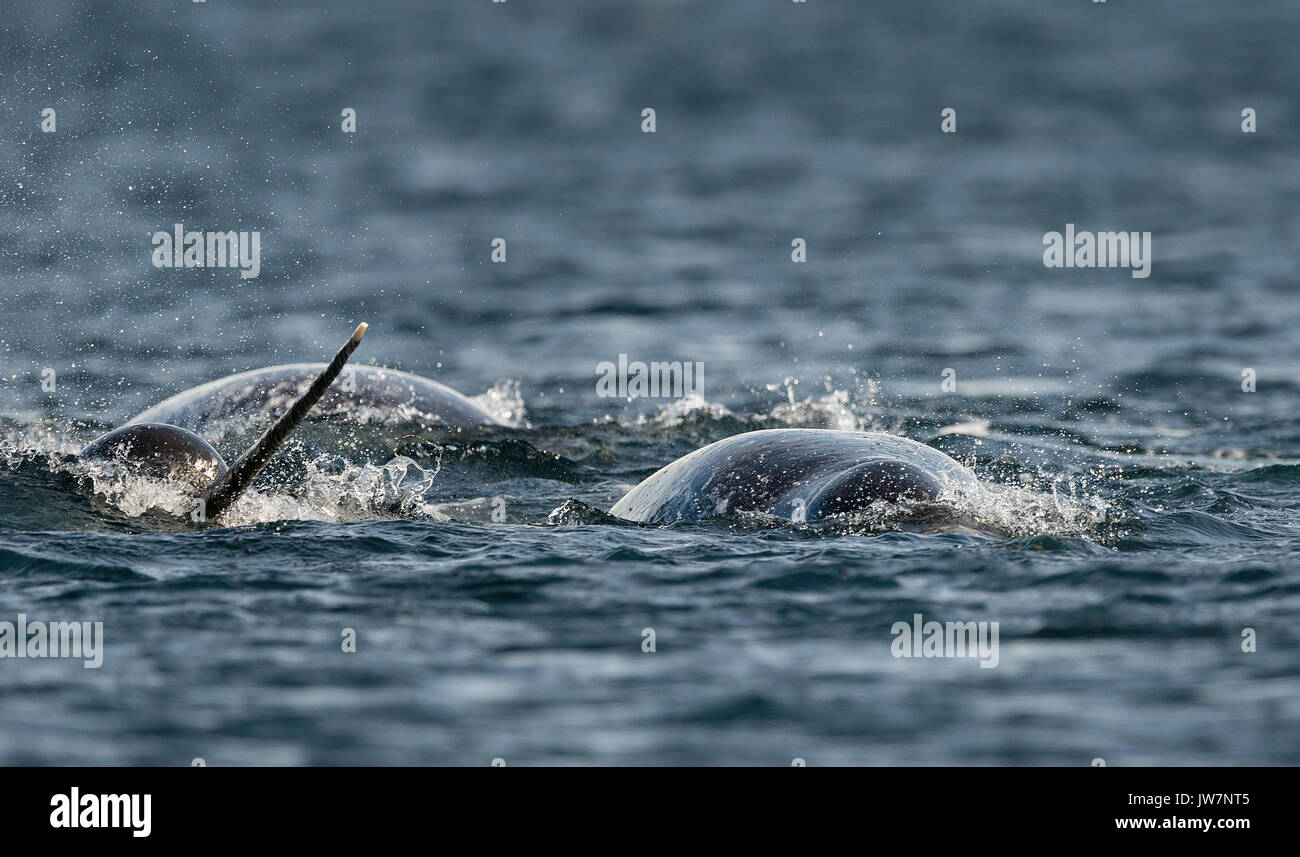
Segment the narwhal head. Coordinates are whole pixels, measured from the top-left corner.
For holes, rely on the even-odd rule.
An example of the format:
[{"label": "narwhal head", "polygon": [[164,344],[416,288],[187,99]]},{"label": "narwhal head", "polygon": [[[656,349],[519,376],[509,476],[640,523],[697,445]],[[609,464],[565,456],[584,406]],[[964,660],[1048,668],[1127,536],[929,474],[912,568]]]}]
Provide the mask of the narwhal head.
[{"label": "narwhal head", "polygon": [[96,439],[80,452],[81,459],[122,462],[148,476],[161,479],[179,479],[194,482],[202,516],[194,520],[214,520],[249,487],[256,476],[337,377],[366,332],[367,325],[362,322],[322,372],[279,420],[229,466],[211,445],[193,432],[173,425],[149,423],[124,426]]},{"label": "narwhal head", "polygon": [[123,426],[94,440],[79,453],[83,460],[123,464],[131,470],[155,479],[177,479],[194,484],[200,492],[228,471],[223,458],[208,442],[192,432],[176,426],[156,423]]}]

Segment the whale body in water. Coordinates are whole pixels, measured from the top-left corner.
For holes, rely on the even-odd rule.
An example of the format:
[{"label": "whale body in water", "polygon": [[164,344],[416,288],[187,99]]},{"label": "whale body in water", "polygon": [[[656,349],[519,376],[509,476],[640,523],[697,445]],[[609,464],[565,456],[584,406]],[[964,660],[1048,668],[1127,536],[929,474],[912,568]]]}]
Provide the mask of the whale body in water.
[{"label": "whale body in water", "polygon": [[[361,323],[329,364],[325,364],[288,402],[284,413],[241,455],[229,466],[215,448],[191,429],[171,423],[137,419],[96,439],[82,449],[78,457],[85,461],[122,466],[151,478],[176,479],[192,485],[194,505],[190,519],[202,522],[217,518],[245,491],[287,438],[330,388],[361,341],[368,325]],[[168,416],[167,412],[159,411],[158,417]]]},{"label": "whale body in water", "polygon": [[[81,460],[119,463],[149,477],[180,480],[194,485],[195,503],[194,521],[215,519],[243,493],[285,440],[313,409],[319,414],[344,413],[382,421],[416,419],[452,428],[503,424],[460,393],[435,381],[405,372],[373,366],[352,367],[339,377],[367,328],[363,323],[329,364],[292,364],[249,371],[219,379],[173,396],[138,415],[121,427],[96,439],[80,451]],[[275,420],[252,446],[230,466],[202,435],[221,431],[230,420],[263,420],[274,416]]]},{"label": "whale body in water", "polygon": [[973,472],[942,452],[918,442],[889,434],[818,429],[778,429],[749,432],[717,441],[672,462],[638,484],[610,509],[613,516],[641,523],[671,523],[744,512],[757,512],[793,521],[815,521],[865,508],[876,502],[934,501],[953,491],[979,485]]},{"label": "whale body in water", "polygon": [[[317,404],[323,412],[373,408],[378,419],[419,417],[452,427],[502,424],[470,400],[442,384],[408,373],[375,367],[352,368],[345,384],[332,386],[366,330],[363,323],[329,364],[294,364],[250,371],[214,381],[167,399],[83,448],[80,458],[127,463],[150,475],[186,479],[194,483],[200,521],[218,516],[245,491],[287,437]],[[745,433],[721,440],[681,457],[643,480],[613,506],[610,515],[638,523],[669,523],[752,511],[797,522],[814,521],[869,508],[881,501],[896,503],[937,501],[954,492],[979,486],[973,472],[942,452],[914,441],[888,434],[810,429],[777,429]],[[282,413],[255,444],[229,466],[211,444],[199,435],[228,419]]]},{"label": "whale body in water", "polygon": [[[303,363],[257,369],[222,378],[177,394],[153,406],[128,421],[127,425],[154,423],[179,426],[197,433],[211,435],[230,421],[282,412],[301,396],[326,368],[325,364]],[[443,384],[408,372],[372,366],[349,367],[339,380],[326,390],[312,412],[322,417],[335,413],[370,414],[377,421],[413,419],[451,428],[502,424],[466,396]]]}]

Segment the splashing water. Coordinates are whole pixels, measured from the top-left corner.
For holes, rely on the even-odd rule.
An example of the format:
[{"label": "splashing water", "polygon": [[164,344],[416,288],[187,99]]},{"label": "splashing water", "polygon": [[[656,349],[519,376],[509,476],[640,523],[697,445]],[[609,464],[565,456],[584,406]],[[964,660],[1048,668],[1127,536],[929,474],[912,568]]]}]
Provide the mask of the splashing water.
[{"label": "splashing water", "polygon": [[530,427],[519,381],[514,379],[502,379],[482,394],[470,397],[471,401],[480,407],[494,418],[507,425],[518,428],[526,428]]}]

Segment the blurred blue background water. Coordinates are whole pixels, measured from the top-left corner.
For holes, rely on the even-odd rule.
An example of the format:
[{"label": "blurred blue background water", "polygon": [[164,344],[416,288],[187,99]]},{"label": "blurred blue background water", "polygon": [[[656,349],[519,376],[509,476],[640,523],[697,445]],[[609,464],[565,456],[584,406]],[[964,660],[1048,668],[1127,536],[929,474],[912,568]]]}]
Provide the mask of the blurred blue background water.
[{"label": "blurred blue background water", "polygon": [[[1300,343],[1296,342],[1300,118],[1294,99],[1300,14],[1294,3],[1148,2],[622,2],[80,2],[12,3],[0,24],[0,452],[0,618],[102,619],[108,644],[101,670],[66,661],[0,660],[0,762],[18,764],[488,764],[790,764],[1139,764],[1295,764],[1300,762],[1300,526]],[[487,402],[516,428],[413,436],[411,426],[320,426],[262,485],[266,505],[242,527],[194,532],[82,489],[59,456],[172,393],[239,370],[324,356],[361,319],[372,325],[358,358],[425,374]],[[996,509],[1005,538],[893,533],[871,537],[721,521],[659,529],[547,517],[569,498],[605,510],[632,484],[683,453],[739,431],[787,425],[890,430],[938,446],[1007,491]],[[928,619],[1000,621],[1001,663],[891,658],[889,626],[919,611]],[[150,235],[180,222],[193,229],[262,231],[262,272],[154,269]],[[1043,267],[1042,236],[1065,228],[1152,232],[1153,274]],[[628,402],[596,397],[596,365],[619,357],[705,363],[702,400]],[[343,627],[358,630],[358,652],[338,651]],[[957,134],[939,132],[943,108],[957,110]],[[493,238],[507,239],[508,262],[489,261]],[[808,240],[807,263],[790,261],[794,236]],[[340,131],[343,108],[357,110],[357,133]],[[1244,107],[1258,111],[1258,132],[1241,132]],[[39,130],[44,107],[57,110],[57,132]],[[940,391],[943,369],[956,370],[957,393]],[[657,652],[642,652],[642,629],[656,629]],[[641,132],[643,108],[656,110],[656,133]],[[1246,627],[1258,632],[1258,652],[1241,651]],[[496,496],[507,498],[505,523],[489,516]],[[420,474],[416,505],[401,474]]]}]

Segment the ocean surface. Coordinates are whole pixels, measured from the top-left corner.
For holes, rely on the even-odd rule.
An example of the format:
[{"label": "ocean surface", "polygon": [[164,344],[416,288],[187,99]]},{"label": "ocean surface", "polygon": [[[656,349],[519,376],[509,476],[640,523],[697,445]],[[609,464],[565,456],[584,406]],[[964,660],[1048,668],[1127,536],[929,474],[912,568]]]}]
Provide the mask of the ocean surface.
[{"label": "ocean surface", "polygon": [[[0,763],[44,765],[553,765],[1152,765],[1300,765],[1300,168],[1300,7],[1290,0],[1109,2],[785,0],[417,2],[48,0],[7,4],[0,33],[0,620],[103,621],[103,661],[0,658]],[[354,360],[418,372],[475,398],[505,425],[459,431],[379,413],[318,420],[305,428],[221,526],[195,527],[172,515],[181,499],[166,484],[97,478],[70,454],[163,398],[237,371],[328,358],[359,321],[371,327]],[[884,519],[837,529],[734,516],[654,528],[603,516],[630,487],[677,457],[737,432],[782,426],[888,431],[929,444],[968,464],[990,488],[970,532],[915,533]],[[261,270],[155,268],[151,235],[185,229],[261,231]],[[1044,267],[1043,236],[1067,228],[1151,232],[1151,270]],[[999,660],[893,657],[893,624],[927,620],[998,622]],[[703,362],[703,388],[681,399],[598,396],[598,363],[628,360]],[[229,461],[243,446],[235,431],[216,442]]]}]

